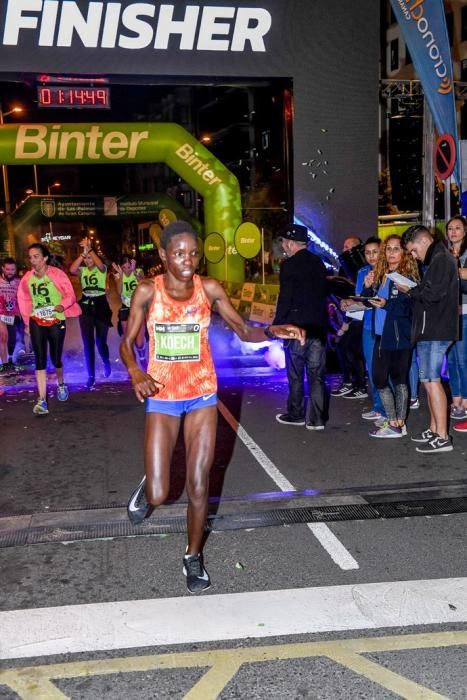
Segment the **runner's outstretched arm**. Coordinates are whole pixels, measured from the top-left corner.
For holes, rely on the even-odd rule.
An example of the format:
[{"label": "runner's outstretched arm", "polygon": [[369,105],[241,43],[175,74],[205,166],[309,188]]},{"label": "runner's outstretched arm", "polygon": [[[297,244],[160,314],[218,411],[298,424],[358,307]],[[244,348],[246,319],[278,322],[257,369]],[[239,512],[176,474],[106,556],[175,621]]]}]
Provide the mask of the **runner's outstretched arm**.
[{"label": "runner's outstretched arm", "polygon": [[221,316],[242,341],[257,343],[266,341],[274,337],[285,339],[297,339],[303,345],[305,341],[305,331],[291,324],[271,325],[265,328],[249,326],[232,305],[222,286],[218,281],[211,278],[203,278],[203,283],[205,291],[211,302],[211,307],[218,312]]}]

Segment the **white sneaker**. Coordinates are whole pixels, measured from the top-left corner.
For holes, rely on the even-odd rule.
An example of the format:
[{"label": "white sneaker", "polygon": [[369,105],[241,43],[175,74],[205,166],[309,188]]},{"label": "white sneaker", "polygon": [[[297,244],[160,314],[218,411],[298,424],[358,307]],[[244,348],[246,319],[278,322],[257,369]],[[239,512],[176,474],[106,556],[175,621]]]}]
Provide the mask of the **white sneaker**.
[{"label": "white sneaker", "polygon": [[377,411],[371,410],[372,411],[365,412],[361,414],[362,419],[366,420],[375,421],[383,417],[381,413]]}]

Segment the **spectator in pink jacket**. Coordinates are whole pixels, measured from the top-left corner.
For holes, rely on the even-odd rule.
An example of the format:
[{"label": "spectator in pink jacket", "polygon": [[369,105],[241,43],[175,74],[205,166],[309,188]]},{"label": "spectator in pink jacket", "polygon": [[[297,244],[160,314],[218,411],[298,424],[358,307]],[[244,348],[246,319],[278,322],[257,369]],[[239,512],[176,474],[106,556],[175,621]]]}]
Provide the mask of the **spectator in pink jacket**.
[{"label": "spectator in pink jacket", "polygon": [[50,264],[51,254],[45,245],[36,242],[28,248],[29,261],[32,269],[22,277],[18,290],[18,303],[25,325],[29,325],[30,338],[35,358],[36,378],[38,390],[38,398],[33,410],[34,415],[48,415],[47,392],[47,352],[49,352],[51,360],[55,368],[58,383],[57,398],[61,401],[67,401],[69,393],[64,381],[62,355],[66,331],[65,317],[74,317],[82,314],[78,304],[70,281],[65,273]]}]

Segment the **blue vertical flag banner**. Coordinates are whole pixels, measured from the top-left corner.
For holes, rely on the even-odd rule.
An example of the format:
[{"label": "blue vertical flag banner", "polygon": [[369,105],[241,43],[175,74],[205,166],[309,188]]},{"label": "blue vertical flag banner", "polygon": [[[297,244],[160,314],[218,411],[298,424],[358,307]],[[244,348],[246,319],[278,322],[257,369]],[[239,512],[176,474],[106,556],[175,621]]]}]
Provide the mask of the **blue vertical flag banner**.
[{"label": "blue vertical flag banner", "polygon": [[456,144],[456,162],[453,174],[460,187],[461,183],[459,151],[451,54],[446,22],[443,0],[391,0],[391,4],[413,61],[414,66],[419,77],[439,135],[449,134]]}]

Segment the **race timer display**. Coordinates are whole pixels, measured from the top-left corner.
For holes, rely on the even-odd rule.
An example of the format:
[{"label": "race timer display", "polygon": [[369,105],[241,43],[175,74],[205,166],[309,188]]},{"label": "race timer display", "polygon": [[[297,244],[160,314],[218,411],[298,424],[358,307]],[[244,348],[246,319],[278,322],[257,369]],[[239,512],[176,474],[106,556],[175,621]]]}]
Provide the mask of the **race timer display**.
[{"label": "race timer display", "polygon": [[107,87],[79,87],[57,86],[47,86],[45,87],[38,87],[38,106],[41,108],[75,108],[106,109],[110,109],[110,89]]}]

